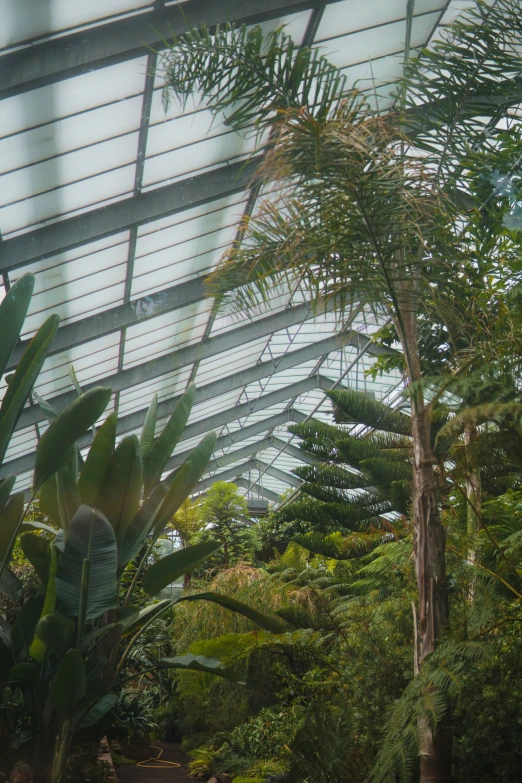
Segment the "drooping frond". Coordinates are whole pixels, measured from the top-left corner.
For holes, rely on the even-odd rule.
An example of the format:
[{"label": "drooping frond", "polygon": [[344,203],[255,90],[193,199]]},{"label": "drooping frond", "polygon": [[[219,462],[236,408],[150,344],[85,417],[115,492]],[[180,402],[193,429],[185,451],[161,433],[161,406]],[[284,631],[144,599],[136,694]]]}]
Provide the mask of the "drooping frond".
[{"label": "drooping frond", "polygon": [[448,32],[422,52],[418,58],[411,60],[408,68],[405,122],[406,133],[416,146],[427,152],[443,179],[456,185],[461,172],[460,163],[494,142],[496,134],[502,131],[497,122],[507,112],[508,108],[520,102],[520,47],[522,43],[522,21],[519,0],[499,0],[494,3],[480,2],[454,22]]},{"label": "drooping frond", "polygon": [[414,779],[418,766],[419,751],[422,746],[423,732],[429,729],[434,732],[460,694],[463,678],[470,668],[484,657],[484,648],[481,644],[469,642],[464,643],[448,642],[443,644],[425,660],[419,675],[410,682],[403,695],[389,711],[385,727],[384,736],[371,777],[372,783],[390,783],[394,781],[408,783]]},{"label": "drooping frond", "polygon": [[354,558],[358,558],[371,552],[378,546],[387,541],[392,540],[393,536],[390,532],[381,530],[362,534],[358,532],[348,536],[343,536],[339,534],[323,535],[317,532],[306,534],[297,535],[293,538],[298,544],[316,554],[338,560],[346,560]]},{"label": "drooping frond", "polygon": [[412,480],[412,468],[411,464],[391,460],[380,457],[374,457],[362,461],[361,466],[373,479],[378,487],[384,487],[389,488],[392,482],[404,480]]},{"label": "drooping frond", "polygon": [[516,429],[522,415],[522,403],[496,403],[480,405],[472,408],[468,408],[458,413],[453,417],[439,430],[438,439],[446,437],[457,438],[463,433],[466,425],[471,425],[476,427],[487,422],[493,422],[504,428],[512,427]]},{"label": "drooping frond", "polygon": [[334,404],[334,417],[337,422],[355,422],[380,430],[401,435],[411,435],[411,419],[407,415],[395,410],[363,393],[350,390],[334,390],[327,393]]},{"label": "drooping frond", "polygon": [[171,91],[183,105],[191,93],[198,93],[204,98],[214,114],[224,111],[227,124],[238,131],[254,124],[259,129],[274,121],[277,110],[305,106],[317,117],[327,116],[346,91],[346,76],[328,61],[317,48],[299,47],[285,31],[283,27],[264,35],[261,27],[248,28],[228,24],[216,27],[212,33],[206,26],[192,30],[174,41],[162,58],[165,80],[164,101],[169,102]]}]

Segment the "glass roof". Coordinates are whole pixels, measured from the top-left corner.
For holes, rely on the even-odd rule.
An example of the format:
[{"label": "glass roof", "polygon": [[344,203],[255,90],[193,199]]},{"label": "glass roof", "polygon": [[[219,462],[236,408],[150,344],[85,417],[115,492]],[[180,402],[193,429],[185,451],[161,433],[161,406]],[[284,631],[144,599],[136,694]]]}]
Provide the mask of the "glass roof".
[{"label": "glass roof", "polygon": [[[177,3],[113,0],[109,16],[106,2],[72,3],[67,0],[0,0],[4,25],[0,34],[1,99],[0,126],[0,266],[5,287],[29,270],[36,275],[36,285],[23,337],[26,341],[51,312],[61,316],[59,335],[34,388],[60,409],[75,397],[68,371],[73,365],[82,386],[106,384],[115,391],[109,407],[120,415],[119,437],[139,430],[153,392],[159,393],[161,427],[190,380],[195,380],[199,391],[186,431],[170,462],[175,466],[207,430],[217,429],[219,446],[197,492],[219,478],[238,481],[244,493],[262,494],[273,503],[300,484],[292,472],[301,460],[286,426],[311,416],[331,418],[324,391],[337,384],[391,400],[400,384],[399,376],[385,375],[373,380],[366,373],[374,361],[370,337],[384,321],[363,308],[347,314],[342,325],[331,311],[314,317],[300,288],[274,298],[270,311],[237,321],[213,312],[201,281],[216,265],[235,236],[248,201],[248,175],[241,166],[255,142],[235,135],[193,98],[182,111],[174,102],[167,112],[161,102],[162,74],[150,75],[151,51],[162,47],[157,31],[183,31],[185,22]],[[311,41],[385,110],[391,105],[393,82],[402,74],[406,28],[406,0],[331,0],[320,6],[309,0],[259,0],[235,5],[237,21],[275,29],[284,23],[296,42]],[[38,407],[30,403],[20,418],[1,473],[16,472],[19,488],[29,487],[36,443],[47,425]],[[411,51],[425,44],[468,3],[439,0],[416,0],[411,36]],[[212,24],[230,18],[230,3],[223,0],[187,0],[182,5],[187,18]]]}]

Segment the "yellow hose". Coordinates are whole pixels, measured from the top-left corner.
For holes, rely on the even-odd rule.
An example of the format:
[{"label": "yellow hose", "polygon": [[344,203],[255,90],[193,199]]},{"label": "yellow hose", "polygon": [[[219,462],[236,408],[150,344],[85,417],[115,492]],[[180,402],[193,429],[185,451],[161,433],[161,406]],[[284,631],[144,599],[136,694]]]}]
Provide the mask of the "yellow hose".
[{"label": "yellow hose", "polygon": [[[173,762],[167,760],[163,760],[160,758],[163,753],[163,749],[157,746],[149,746],[160,751],[156,758],[151,757],[143,761],[137,762],[136,766],[144,768],[148,768],[155,769],[162,768],[161,764],[165,767],[171,766],[169,767],[178,768],[182,766],[179,763]],[[147,763],[152,761],[152,762],[156,762],[152,765]]]}]

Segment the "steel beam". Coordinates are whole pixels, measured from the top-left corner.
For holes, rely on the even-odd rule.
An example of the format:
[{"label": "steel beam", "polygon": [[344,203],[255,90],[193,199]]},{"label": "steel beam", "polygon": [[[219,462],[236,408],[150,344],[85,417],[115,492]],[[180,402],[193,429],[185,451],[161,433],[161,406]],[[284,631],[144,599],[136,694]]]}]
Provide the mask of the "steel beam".
[{"label": "steel beam", "polygon": [[[262,396],[253,401],[239,405],[187,425],[179,442],[193,438],[247,416],[256,411],[264,410],[307,392],[315,388],[329,389],[332,385],[331,380],[317,374],[271,393]],[[34,452],[4,463],[0,470],[0,478],[10,474],[19,474],[32,469],[34,465]],[[92,434],[89,433],[79,440],[79,444],[81,448],[88,446],[92,440]],[[142,421],[145,415],[145,409],[142,413]],[[121,419],[119,429],[121,433]]]},{"label": "steel beam", "polygon": [[281,496],[274,492],[256,483],[250,484],[245,478],[239,477],[235,482],[237,486],[255,492],[259,496],[265,497],[268,500],[276,504],[281,503]]},{"label": "steel beam", "polygon": [[[83,386],[84,392],[96,386],[105,385],[117,392],[154,379],[189,365],[194,361],[211,358],[221,353],[248,343],[303,320],[308,312],[306,305],[300,305],[207,340],[125,370]],[[353,333],[334,336],[289,353],[279,359],[270,360],[243,371],[231,375],[200,388],[196,402],[203,402],[260,379],[347,346],[359,347],[371,342],[364,334]],[[45,416],[37,405],[24,409],[17,423],[17,430],[45,420]],[[76,399],[76,392],[72,390],[58,395],[48,400],[59,412]],[[126,417],[125,431],[139,427],[145,413],[143,409]],[[159,404],[158,418],[169,415],[179,398],[174,397]],[[377,353],[390,350],[374,346]]]},{"label": "steel beam", "polygon": [[270,436],[271,446],[279,450],[283,449],[285,453],[304,463],[311,465],[316,465],[318,462],[301,449],[275,436]]},{"label": "steel beam", "polygon": [[250,460],[248,461],[237,465],[215,474],[214,476],[203,479],[194,487],[194,494],[199,494],[205,491],[214,483],[218,481],[230,481],[255,468],[255,460]]},{"label": "steel beam", "polygon": [[[43,41],[32,41],[30,46],[3,55],[0,59],[2,78],[1,98],[50,84],[104,67],[148,54],[151,48],[158,51],[165,49],[165,41],[184,34],[192,27],[198,28],[204,24],[211,28],[217,24],[232,20],[239,23],[255,24],[285,15],[311,9],[325,4],[325,0],[318,2],[314,0],[188,0],[181,9],[177,6],[148,11]],[[339,0],[326,0],[327,4]]]},{"label": "steel beam", "polygon": [[255,458],[253,461],[254,463],[254,467],[264,474],[270,475],[277,480],[285,483],[295,488],[300,488],[303,482],[297,477],[259,459]]},{"label": "steel beam", "polygon": [[[215,336],[204,343],[198,343],[179,349],[174,352],[124,370],[83,386],[84,392],[96,386],[109,386],[114,393],[148,381],[149,381],[187,366],[198,360],[211,358],[221,353],[249,343],[274,332],[302,322],[310,312],[308,305],[300,305]],[[24,409],[17,424],[17,430],[46,419],[39,407]],[[52,397],[48,400],[59,412],[76,399],[76,392],[72,390]]]},{"label": "steel beam", "polygon": [[[202,301],[206,296],[204,280],[200,278],[194,279],[162,290],[60,327],[52,344],[48,355],[53,355],[117,331],[123,328],[134,325],[168,312]],[[30,340],[24,340],[15,349],[9,363],[8,371],[16,367]]]},{"label": "steel beam", "polygon": [[128,229],[135,225],[142,225],[162,217],[168,216],[248,189],[256,168],[256,160],[246,163],[242,161],[224,165],[205,173],[189,177],[181,181],[120,200],[105,206],[34,229],[0,243],[0,272],[20,267],[36,260],[43,259]]},{"label": "steel beam", "polygon": [[[215,452],[228,448],[232,445],[256,436],[275,428],[287,424],[288,422],[303,423],[306,419],[306,415],[292,408],[281,413],[274,415],[256,423],[242,428],[232,433],[220,437],[217,441]],[[181,464],[187,459],[192,450],[187,450],[176,454],[170,459],[166,469],[168,471]]]}]

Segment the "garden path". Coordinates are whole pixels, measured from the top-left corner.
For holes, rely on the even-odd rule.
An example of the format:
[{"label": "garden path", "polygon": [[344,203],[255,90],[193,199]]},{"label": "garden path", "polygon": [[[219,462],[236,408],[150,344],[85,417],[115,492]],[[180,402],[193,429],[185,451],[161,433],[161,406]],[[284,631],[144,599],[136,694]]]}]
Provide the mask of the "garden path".
[{"label": "garden path", "polygon": [[[166,766],[162,768],[158,768],[154,769],[146,767],[139,767],[135,765],[125,764],[115,766],[116,774],[120,783],[194,783],[194,780],[189,778],[187,765],[190,760],[188,756],[180,750],[179,744],[169,743],[158,743],[158,747],[162,747],[163,753],[160,759],[180,763],[180,768]],[[159,751],[151,747],[150,756],[157,756]],[[141,753],[140,759],[144,757]]]}]

